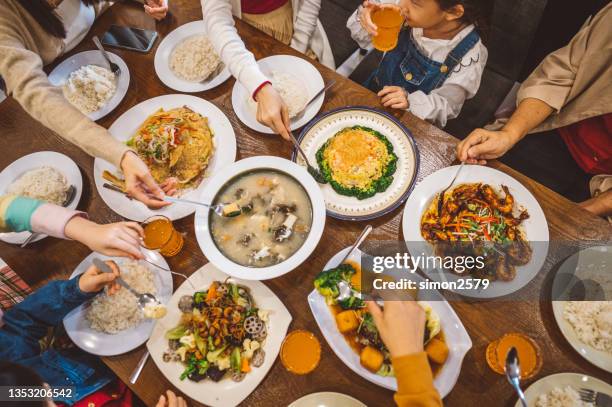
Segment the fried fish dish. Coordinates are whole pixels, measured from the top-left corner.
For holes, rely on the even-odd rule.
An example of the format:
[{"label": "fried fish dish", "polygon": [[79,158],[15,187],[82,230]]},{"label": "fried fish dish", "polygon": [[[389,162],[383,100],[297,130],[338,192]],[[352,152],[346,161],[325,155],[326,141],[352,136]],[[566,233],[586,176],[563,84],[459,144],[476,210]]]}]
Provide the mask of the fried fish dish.
[{"label": "fried fish dish", "polygon": [[179,188],[187,188],[197,185],[200,181],[214,151],[213,135],[208,123],[207,118],[185,106],[168,110],[161,109],[148,117],[128,142],[127,145],[135,149],[138,154],[147,164],[156,182],[161,183],[172,177],[177,178]]},{"label": "fried fish dish", "polygon": [[361,126],[353,126],[341,130],[328,140],[317,152],[316,156],[319,167],[323,175],[337,193],[348,196],[353,196],[359,199],[365,199],[373,196],[377,193],[385,191],[393,181],[393,175],[396,170],[397,157],[393,151],[393,146],[384,135],[372,129]]},{"label": "fried fish dish", "polygon": [[507,187],[502,185],[503,196],[497,192],[488,184],[473,183],[460,185],[445,193],[441,213],[438,213],[438,196],[434,199],[423,215],[421,221],[421,236],[435,246],[436,254],[440,256],[484,256],[484,267],[467,271],[474,277],[508,281],[514,280],[516,274],[516,266],[526,265],[531,259],[532,251],[520,224],[530,216],[526,210],[521,211],[518,216],[514,216],[514,198]]}]

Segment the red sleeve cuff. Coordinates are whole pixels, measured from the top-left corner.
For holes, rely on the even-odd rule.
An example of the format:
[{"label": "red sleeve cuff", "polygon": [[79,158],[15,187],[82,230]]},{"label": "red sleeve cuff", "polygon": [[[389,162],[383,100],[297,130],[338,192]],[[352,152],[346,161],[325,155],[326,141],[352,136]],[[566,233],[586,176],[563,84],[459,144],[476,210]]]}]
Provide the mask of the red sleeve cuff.
[{"label": "red sleeve cuff", "polygon": [[265,81],[259,85],[254,91],[252,95],[252,97],[256,102],[256,96],[261,89],[265,86],[269,84],[271,85],[271,82],[269,81]]}]

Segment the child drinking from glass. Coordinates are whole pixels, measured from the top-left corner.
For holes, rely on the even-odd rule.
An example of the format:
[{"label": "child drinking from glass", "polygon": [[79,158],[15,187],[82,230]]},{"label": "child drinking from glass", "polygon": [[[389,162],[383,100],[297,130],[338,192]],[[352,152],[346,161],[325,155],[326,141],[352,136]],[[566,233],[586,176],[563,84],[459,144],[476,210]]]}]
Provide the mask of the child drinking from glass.
[{"label": "child drinking from glass", "polygon": [[379,95],[384,106],[396,109],[407,109],[420,118],[444,127],[449,119],[457,117],[465,101],[476,94],[487,59],[487,50],[480,37],[490,14],[493,2],[489,0],[400,0],[398,5],[365,1],[348,20],[347,25],[353,38],[362,48],[366,48],[379,33],[373,17],[385,8],[394,8],[401,12],[405,27],[401,30],[396,47],[385,53],[378,67],[363,84]]}]

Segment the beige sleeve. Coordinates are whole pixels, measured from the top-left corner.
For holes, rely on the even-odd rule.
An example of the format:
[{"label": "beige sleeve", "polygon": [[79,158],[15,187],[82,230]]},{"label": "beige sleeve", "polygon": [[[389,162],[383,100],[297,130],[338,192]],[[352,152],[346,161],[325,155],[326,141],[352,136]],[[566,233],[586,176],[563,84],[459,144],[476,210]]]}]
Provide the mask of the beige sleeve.
[{"label": "beige sleeve", "polygon": [[117,140],[105,129],[91,120],[68,102],[64,97],[60,89],[50,84],[42,66],[42,61],[38,54],[26,49],[17,38],[8,36],[0,30],[0,74],[3,78],[7,87],[7,93],[12,95],[32,117],[67,140],[77,145],[91,155],[102,158],[118,167],[123,155],[129,148]]},{"label": "beige sleeve", "polygon": [[568,96],[573,85],[580,63],[585,56],[585,52],[589,38],[594,27],[589,22],[574,36],[566,46],[557,50],[546,56],[543,60],[522,84],[517,94],[517,107],[523,99],[529,98],[533,98],[541,100],[553,108],[558,113],[566,103]]}]

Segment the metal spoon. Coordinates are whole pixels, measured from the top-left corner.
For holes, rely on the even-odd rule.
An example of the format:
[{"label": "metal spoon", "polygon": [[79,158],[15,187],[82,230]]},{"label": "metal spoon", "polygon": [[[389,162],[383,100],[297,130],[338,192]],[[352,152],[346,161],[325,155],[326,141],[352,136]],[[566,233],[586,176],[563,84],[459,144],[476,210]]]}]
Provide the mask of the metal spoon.
[{"label": "metal spoon", "polygon": [[[141,294],[136,291],[119,276],[116,280],[120,285],[130,291],[133,295],[137,297],[138,305],[141,310],[144,310],[148,305],[153,306],[161,304],[159,300],[152,294],[148,293]],[[113,269],[104,262],[98,258],[94,258],[93,263],[100,271],[108,273],[113,273]]]},{"label": "metal spoon", "polygon": [[517,393],[523,407],[527,407],[527,405],[524,394],[520,387],[520,366],[517,351],[515,347],[511,347],[506,356],[505,369],[505,373],[507,378],[509,382],[514,388]]},{"label": "metal spoon", "polygon": [[237,209],[225,212],[225,209],[230,205],[235,205],[232,203],[224,203],[213,205],[191,200],[177,198],[169,196],[165,196],[164,199],[165,201],[175,203],[180,203],[196,205],[204,206],[218,215],[222,217],[233,217],[237,216],[241,214],[241,208],[236,203]]},{"label": "metal spoon", "polygon": [[130,382],[131,384],[135,384],[138,379],[139,376],[150,355],[148,349],[145,349],[145,351],[142,356],[137,365],[130,376]]},{"label": "metal spoon", "polygon": [[109,65],[110,69],[115,76],[119,76],[121,72],[121,70],[119,66],[111,61],[111,60],[105,49],[103,47],[99,39],[95,34],[92,39],[94,43],[105,59]]},{"label": "metal spoon", "polygon": [[290,136],[291,140],[303,159],[306,163],[308,172],[315,180],[317,182],[321,184],[326,184],[327,180],[323,176],[318,169],[311,165],[306,155],[302,149],[299,143],[290,130],[288,133]]},{"label": "metal spoon", "polygon": [[[62,204],[63,207],[66,207],[71,204],[75,197],[76,193],[76,188],[74,185],[70,185],[67,191],[66,197],[63,203]],[[41,234],[39,233],[31,233],[29,237],[22,243],[20,247],[23,248],[25,247],[31,242],[38,236]]]},{"label": "metal spoon", "polygon": [[[353,245],[347,253],[342,259],[339,263],[339,265],[343,264],[351,255],[363,242],[372,230],[372,225],[367,225],[361,233]],[[352,289],[349,283],[343,280],[338,283],[339,294],[336,298],[337,301],[341,301],[349,298],[352,294]]]}]

